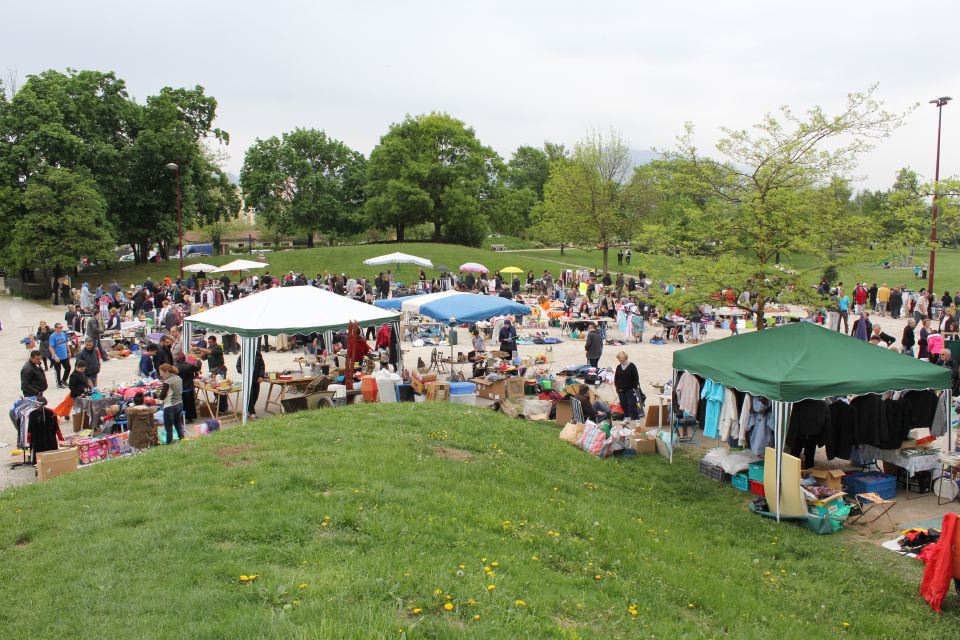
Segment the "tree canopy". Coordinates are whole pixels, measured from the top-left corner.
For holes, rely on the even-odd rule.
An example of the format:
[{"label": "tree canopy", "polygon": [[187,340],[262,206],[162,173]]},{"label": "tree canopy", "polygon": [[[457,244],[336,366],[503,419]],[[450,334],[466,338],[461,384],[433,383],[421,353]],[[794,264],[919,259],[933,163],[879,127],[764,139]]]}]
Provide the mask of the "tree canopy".
[{"label": "tree canopy", "polygon": [[398,241],[403,241],[405,228],[427,222],[433,225],[433,239],[478,246],[487,231],[488,219],[499,176],[503,168],[501,158],[491,149],[481,144],[473,130],[460,121],[446,114],[434,112],[426,115],[408,116],[400,123],[393,124],[371,153],[368,165],[366,191],[366,211],[369,223],[378,228],[394,228]]},{"label": "tree canopy", "polygon": [[297,231],[307,234],[307,246],[313,246],[313,232],[321,231],[329,237],[354,233],[362,229],[363,186],[366,176],[366,161],[362,154],[327,136],[325,132],[313,129],[297,129],[281,136],[257,141],[247,152],[240,180],[246,201],[271,228],[291,233]]},{"label": "tree canopy", "polygon": [[[0,100],[0,212],[15,224],[28,213],[25,195],[32,181],[52,168],[67,169],[90,181],[106,203],[106,218],[112,225],[90,232],[105,233],[109,227],[116,231],[110,242],[130,242],[139,260],[145,259],[150,245],[159,244],[162,254],[176,235],[176,202],[174,176],[163,169],[167,163],[174,162],[180,166],[184,226],[234,214],[239,204],[231,185],[205,146],[228,142],[226,133],[214,127],[216,101],[199,86],[189,89],[164,88],[141,104],[129,97],[124,81],[111,72],[69,69],[65,72],[51,70],[28,77],[23,85]],[[10,237],[0,237],[0,253],[9,247]]]}]

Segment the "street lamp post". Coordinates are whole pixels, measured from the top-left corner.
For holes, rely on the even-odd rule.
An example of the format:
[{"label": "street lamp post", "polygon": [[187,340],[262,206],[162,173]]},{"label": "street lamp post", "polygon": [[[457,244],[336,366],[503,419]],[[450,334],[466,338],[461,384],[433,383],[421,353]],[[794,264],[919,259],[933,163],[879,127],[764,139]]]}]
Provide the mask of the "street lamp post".
[{"label": "street lamp post", "polygon": [[931,242],[929,265],[928,290],[930,295],[934,295],[935,246],[937,238],[936,234],[937,230],[938,212],[938,191],[939,171],[940,149],[942,114],[942,108],[953,98],[944,96],[930,101],[928,101],[932,104],[936,105],[938,109],[938,121],[936,155],[934,192],[932,206],[932,219]]},{"label": "street lamp post", "polygon": [[166,170],[175,171],[176,177],[176,190],[177,212],[177,223],[179,247],[179,277],[183,279],[183,239],[181,219],[180,181],[179,168],[178,164],[172,162],[165,165]]}]

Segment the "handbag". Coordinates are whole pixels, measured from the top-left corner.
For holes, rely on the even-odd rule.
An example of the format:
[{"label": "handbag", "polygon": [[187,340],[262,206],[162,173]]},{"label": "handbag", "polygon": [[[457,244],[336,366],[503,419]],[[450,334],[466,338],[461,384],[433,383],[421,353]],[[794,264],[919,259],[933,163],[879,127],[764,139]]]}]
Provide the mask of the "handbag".
[{"label": "handbag", "polygon": [[594,423],[588,422],[585,426],[584,431],[577,444],[579,448],[598,457],[605,457],[608,449],[608,438],[606,433]]}]

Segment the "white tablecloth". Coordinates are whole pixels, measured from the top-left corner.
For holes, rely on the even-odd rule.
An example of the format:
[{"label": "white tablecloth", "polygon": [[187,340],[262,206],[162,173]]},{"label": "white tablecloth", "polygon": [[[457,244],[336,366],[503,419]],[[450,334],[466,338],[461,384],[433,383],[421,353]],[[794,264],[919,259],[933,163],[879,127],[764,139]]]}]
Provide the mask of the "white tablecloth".
[{"label": "white tablecloth", "polygon": [[859,445],[864,458],[868,459],[872,458],[896,465],[907,470],[912,477],[916,472],[938,469],[940,468],[941,463],[938,455],[908,456],[904,455],[898,450],[884,450],[868,445]]}]

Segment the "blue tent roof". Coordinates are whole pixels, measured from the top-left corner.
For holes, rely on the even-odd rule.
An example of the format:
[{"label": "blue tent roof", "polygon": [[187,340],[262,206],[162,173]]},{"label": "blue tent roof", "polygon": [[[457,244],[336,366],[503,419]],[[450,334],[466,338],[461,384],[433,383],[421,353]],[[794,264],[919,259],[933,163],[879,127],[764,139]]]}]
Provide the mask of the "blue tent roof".
[{"label": "blue tent roof", "polygon": [[455,323],[470,323],[484,320],[501,315],[528,315],[532,312],[528,306],[497,296],[491,296],[465,293],[461,295],[455,295],[431,302],[420,307],[420,314],[428,316],[440,322],[450,322],[453,318]]},{"label": "blue tent roof", "polygon": [[417,294],[415,295],[404,296],[386,299],[375,300],[373,304],[378,308],[396,310],[400,310],[403,302],[424,294]]}]

